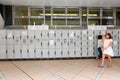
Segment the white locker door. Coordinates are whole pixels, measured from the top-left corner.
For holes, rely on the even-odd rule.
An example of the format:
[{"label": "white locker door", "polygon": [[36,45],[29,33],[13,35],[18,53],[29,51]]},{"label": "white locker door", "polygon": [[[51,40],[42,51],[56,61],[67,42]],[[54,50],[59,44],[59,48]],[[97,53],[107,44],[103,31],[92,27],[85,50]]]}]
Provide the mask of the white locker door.
[{"label": "white locker door", "polygon": [[61,49],[56,49],[56,58],[62,58],[62,54]]},{"label": "white locker door", "polygon": [[55,40],[56,48],[56,49],[60,49],[62,45],[60,44],[62,44],[62,40],[61,39],[57,39]]},{"label": "white locker door", "polygon": [[55,58],[55,49],[49,49],[49,58]]},{"label": "white locker door", "polygon": [[82,57],[88,57],[87,52],[87,47],[82,47]]},{"label": "white locker door", "polygon": [[13,30],[7,30],[7,45],[13,45],[13,34],[14,34]]},{"label": "white locker door", "polygon": [[35,50],[33,49],[29,49],[29,53],[28,57],[29,55],[29,59],[35,59]]},{"label": "white locker door", "polygon": [[88,57],[94,57],[94,52],[93,47],[88,47]]},{"label": "white locker door", "polygon": [[0,48],[0,59],[7,59],[6,50],[6,46],[5,45],[1,45]]},{"label": "white locker door", "polygon": [[69,36],[68,34],[69,38],[68,43],[69,49],[71,49],[75,48],[75,31],[73,30],[69,30]]},{"label": "white locker door", "polygon": [[100,31],[101,35],[105,35],[106,33],[106,31],[101,31],[101,33]]},{"label": "white locker door", "polygon": [[81,47],[76,47],[75,56],[76,57],[80,58],[81,56]]},{"label": "white locker door", "polygon": [[15,45],[14,48],[15,53],[14,54],[14,58],[17,59],[21,59],[22,58],[21,49],[21,45]]},{"label": "white locker door", "polygon": [[44,40],[49,39],[49,34],[48,30],[44,30],[46,31],[42,31],[41,39],[42,37],[43,40],[46,39]]},{"label": "white locker door", "polygon": [[55,39],[55,31],[53,30],[49,30],[49,40],[54,39]]},{"label": "white locker door", "polygon": [[110,33],[112,35],[113,34],[112,30],[107,30],[107,33]]},{"label": "white locker door", "polygon": [[69,55],[68,52],[69,54],[68,49],[62,49],[62,58],[69,58]]},{"label": "white locker door", "polygon": [[37,49],[41,49],[42,48],[41,45],[41,39],[42,41],[41,36],[42,34],[40,30],[37,30],[35,33],[35,48]]},{"label": "white locker door", "polygon": [[81,45],[81,31],[79,31],[77,30],[75,35],[77,35],[75,37],[76,47],[80,47]]},{"label": "white locker door", "polygon": [[119,48],[115,46],[113,46],[113,48],[114,56],[118,57],[119,55]]},{"label": "white locker door", "polygon": [[73,49],[69,49],[69,58],[75,58],[75,50]]},{"label": "white locker door", "polygon": [[117,30],[113,30],[113,40],[118,41],[119,37],[119,31]]},{"label": "white locker door", "polygon": [[49,58],[49,54],[48,49],[42,49],[42,58],[47,58],[48,59]]},{"label": "white locker door", "polygon": [[6,30],[0,30],[0,45],[6,45]]},{"label": "white locker door", "polygon": [[7,45],[7,59],[14,59],[14,55],[13,51],[14,49],[13,45]]},{"label": "white locker door", "polygon": [[35,53],[36,51],[35,58],[40,59],[42,58],[41,51],[43,50],[39,49],[36,49]]},{"label": "white locker door", "polygon": [[62,35],[62,39],[68,39],[69,35],[69,31],[68,30],[65,30],[61,31]]},{"label": "white locker door", "polygon": [[28,55],[29,53],[27,52],[29,52],[27,48],[27,45],[23,45],[22,48],[22,58],[24,59],[28,59],[29,58]]}]

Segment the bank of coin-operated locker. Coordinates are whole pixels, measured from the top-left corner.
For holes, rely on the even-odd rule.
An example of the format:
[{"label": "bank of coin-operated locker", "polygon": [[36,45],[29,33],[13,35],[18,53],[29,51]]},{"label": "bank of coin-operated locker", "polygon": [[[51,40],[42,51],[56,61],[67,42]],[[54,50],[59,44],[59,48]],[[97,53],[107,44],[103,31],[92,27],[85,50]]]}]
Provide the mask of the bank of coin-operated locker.
[{"label": "bank of coin-operated locker", "polygon": [[58,58],[62,58],[62,50],[60,49],[56,49],[55,54],[56,52],[55,57]]},{"label": "bank of coin-operated locker", "polygon": [[42,34],[40,30],[36,30],[35,33],[35,58],[37,58],[41,59],[42,57],[41,53],[42,49],[42,41],[41,36]]},{"label": "bank of coin-operated locker", "polygon": [[1,31],[0,29],[0,59],[6,59],[7,58],[6,51],[6,30],[2,29]]},{"label": "bank of coin-operated locker", "polygon": [[12,30],[7,30],[7,59],[14,59],[14,43],[13,45],[14,40],[14,36],[12,35],[14,35],[14,31]]},{"label": "bank of coin-operated locker", "polygon": [[113,30],[113,35],[112,33],[113,39],[113,46],[114,56],[119,56],[119,44],[118,46],[119,42],[118,44],[119,38],[119,31],[117,30]]},{"label": "bank of coin-operated locker", "polygon": [[82,33],[82,57],[87,57],[87,48],[88,44],[87,46],[88,41],[87,32],[87,30],[83,30]]},{"label": "bank of coin-operated locker", "polygon": [[22,50],[21,41],[21,30],[14,30],[14,59],[21,59],[22,57],[21,48]]},{"label": "bank of coin-operated locker", "polygon": [[22,48],[21,52],[22,54],[22,59],[28,59],[28,51],[29,53],[28,48],[28,34],[27,30],[22,30],[21,33],[21,40],[22,44],[21,42]]},{"label": "bank of coin-operated locker", "polygon": [[34,36],[35,32],[34,30],[28,30],[28,41],[27,39],[28,45],[28,51],[29,55],[28,53],[28,58],[35,58],[35,34]]}]

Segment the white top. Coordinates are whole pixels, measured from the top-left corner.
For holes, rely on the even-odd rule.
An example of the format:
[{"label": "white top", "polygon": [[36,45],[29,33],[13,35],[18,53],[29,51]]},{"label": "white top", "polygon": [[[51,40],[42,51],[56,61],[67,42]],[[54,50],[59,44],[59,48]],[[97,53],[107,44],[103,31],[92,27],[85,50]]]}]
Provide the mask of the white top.
[{"label": "white top", "polygon": [[102,39],[99,39],[98,42],[98,47],[101,47],[102,45],[101,41],[102,43]]},{"label": "white top", "polygon": [[[104,49],[103,53],[111,56],[114,56],[112,46],[109,46],[105,51]],[[112,42],[114,41],[112,39],[105,39],[104,42],[103,47],[105,48],[110,44],[108,43]]]}]

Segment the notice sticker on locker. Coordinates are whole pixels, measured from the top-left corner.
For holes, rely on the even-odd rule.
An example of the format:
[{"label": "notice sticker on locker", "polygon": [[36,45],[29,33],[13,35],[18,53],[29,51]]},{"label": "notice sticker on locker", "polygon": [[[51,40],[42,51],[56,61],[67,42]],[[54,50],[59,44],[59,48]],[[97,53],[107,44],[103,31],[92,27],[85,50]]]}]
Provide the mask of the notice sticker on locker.
[{"label": "notice sticker on locker", "polygon": [[50,45],[54,45],[54,42],[56,41],[53,40],[48,41],[50,42]]},{"label": "notice sticker on locker", "polygon": [[114,45],[118,45],[118,42],[116,41],[113,42]]}]

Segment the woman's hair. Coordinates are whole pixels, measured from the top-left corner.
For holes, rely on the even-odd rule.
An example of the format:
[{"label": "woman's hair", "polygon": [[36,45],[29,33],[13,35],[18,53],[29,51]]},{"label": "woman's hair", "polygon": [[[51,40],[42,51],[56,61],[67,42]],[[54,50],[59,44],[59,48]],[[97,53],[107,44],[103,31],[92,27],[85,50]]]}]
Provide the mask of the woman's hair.
[{"label": "woman's hair", "polygon": [[105,36],[108,35],[110,40],[111,38],[112,40],[112,37],[110,33],[106,33]]}]

